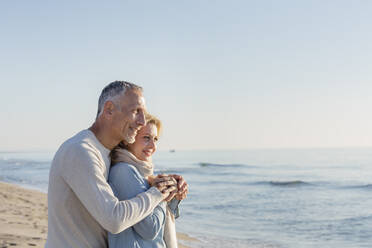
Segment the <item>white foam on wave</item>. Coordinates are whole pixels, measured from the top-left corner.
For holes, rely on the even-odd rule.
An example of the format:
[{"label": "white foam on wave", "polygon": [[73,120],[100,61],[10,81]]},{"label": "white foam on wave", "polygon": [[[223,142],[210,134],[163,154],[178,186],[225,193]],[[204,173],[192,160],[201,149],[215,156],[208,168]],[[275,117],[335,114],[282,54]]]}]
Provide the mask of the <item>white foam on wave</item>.
[{"label": "white foam on wave", "polygon": [[241,248],[279,248],[283,247],[278,244],[271,243],[266,241],[255,240],[233,239],[229,239],[220,237],[206,236],[205,236],[198,235],[194,237],[197,238],[197,241],[191,240],[193,241],[189,241],[181,240],[179,242],[184,245],[188,247],[195,248],[220,248],[218,247],[224,248],[228,247]]}]

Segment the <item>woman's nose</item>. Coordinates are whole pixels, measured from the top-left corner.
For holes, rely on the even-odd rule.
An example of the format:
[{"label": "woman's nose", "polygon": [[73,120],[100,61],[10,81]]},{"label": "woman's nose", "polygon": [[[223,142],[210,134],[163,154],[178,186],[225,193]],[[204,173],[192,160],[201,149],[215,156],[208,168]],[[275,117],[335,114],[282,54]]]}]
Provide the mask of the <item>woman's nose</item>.
[{"label": "woman's nose", "polygon": [[149,143],[150,148],[151,148],[155,150],[156,149],[156,145],[155,141],[151,139]]}]

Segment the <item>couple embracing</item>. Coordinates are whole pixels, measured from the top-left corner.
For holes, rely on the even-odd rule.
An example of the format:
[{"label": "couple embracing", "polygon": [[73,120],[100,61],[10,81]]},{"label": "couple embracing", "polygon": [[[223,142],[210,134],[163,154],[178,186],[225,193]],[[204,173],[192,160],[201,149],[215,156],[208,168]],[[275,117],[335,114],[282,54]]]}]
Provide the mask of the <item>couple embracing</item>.
[{"label": "couple embracing", "polygon": [[97,116],[93,125],[88,129],[80,132],[63,143],[55,154],[50,170],[48,192],[48,236],[45,248],[87,247],[94,248],[145,247],[170,248],[177,247],[175,220],[178,216],[178,203],[186,197],[189,187],[181,175],[155,175],[151,157],[156,150],[156,145],[161,127],[161,122],[155,117],[147,113],[141,87],[125,81],[115,81],[106,86],[103,90],[99,99]]}]

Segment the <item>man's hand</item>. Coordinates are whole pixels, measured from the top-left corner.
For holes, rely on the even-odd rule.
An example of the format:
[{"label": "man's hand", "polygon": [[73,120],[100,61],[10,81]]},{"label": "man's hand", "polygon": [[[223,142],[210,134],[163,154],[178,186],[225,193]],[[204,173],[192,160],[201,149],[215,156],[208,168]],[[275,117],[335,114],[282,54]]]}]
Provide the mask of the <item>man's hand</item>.
[{"label": "man's hand", "polygon": [[188,189],[188,185],[187,183],[182,176],[174,174],[172,175],[168,175],[174,178],[177,182],[177,185],[178,191],[175,195],[176,199],[178,200],[182,200],[186,198],[187,197]]},{"label": "man's hand", "polygon": [[168,201],[173,198],[177,191],[177,183],[176,179],[171,176],[166,175],[164,174],[160,174],[155,177],[153,176],[148,177],[148,181],[150,185],[156,187],[163,194],[163,198],[167,201]]}]

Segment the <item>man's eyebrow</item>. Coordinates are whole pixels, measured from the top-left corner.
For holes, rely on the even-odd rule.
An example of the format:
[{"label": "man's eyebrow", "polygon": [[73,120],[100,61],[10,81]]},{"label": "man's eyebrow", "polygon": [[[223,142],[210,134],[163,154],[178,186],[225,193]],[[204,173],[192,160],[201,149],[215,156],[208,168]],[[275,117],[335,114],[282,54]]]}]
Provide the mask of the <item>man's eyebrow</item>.
[{"label": "man's eyebrow", "polygon": [[136,108],[141,107],[141,104],[137,103],[132,103],[131,105],[130,103],[128,107],[131,108]]}]

